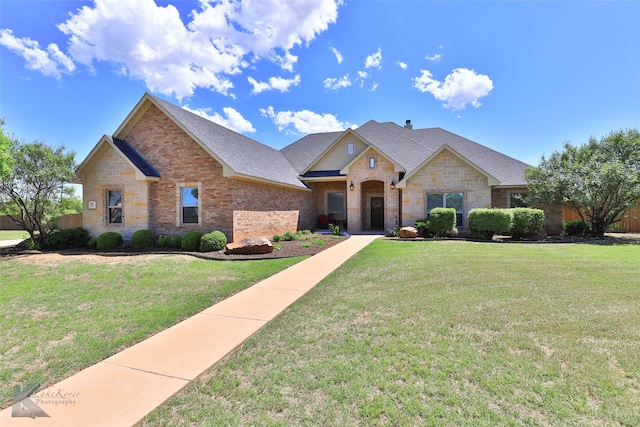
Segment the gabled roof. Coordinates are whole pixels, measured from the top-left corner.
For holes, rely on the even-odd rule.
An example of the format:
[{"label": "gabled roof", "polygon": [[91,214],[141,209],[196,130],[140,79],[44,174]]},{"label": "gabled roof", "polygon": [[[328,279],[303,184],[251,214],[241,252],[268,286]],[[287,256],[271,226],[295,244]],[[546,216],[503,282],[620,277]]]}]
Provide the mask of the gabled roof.
[{"label": "gabled roof", "polygon": [[281,152],[233,131],[175,105],[147,93],[142,98],[133,110],[114,134],[118,138],[124,139],[139,117],[152,104],[157,107],[211,155],[222,164],[225,176],[254,180],[301,189],[308,189],[298,178],[297,172]]},{"label": "gabled roof", "polygon": [[132,147],[126,142],[122,140],[116,139],[109,135],[104,135],[89,154],[78,167],[76,171],[77,175],[81,175],[82,169],[90,162],[93,157],[101,148],[105,144],[107,144],[113,148],[134,170],[136,175],[136,179],[141,180],[146,180],[157,181],[161,176],[159,172],[151,165]]},{"label": "gabled roof", "polygon": [[[288,160],[294,164],[297,171],[306,171],[347,132],[352,132],[362,139],[369,147],[374,148],[396,165],[396,169],[402,169],[408,177],[444,148],[447,148],[467,163],[488,177],[492,185],[507,186],[527,186],[523,173],[529,165],[475,142],[439,128],[415,129],[407,129],[394,123],[388,122],[381,123],[371,120],[355,130],[348,130],[342,133],[317,134],[309,135],[283,149]],[[344,173],[349,165],[343,169]]]}]

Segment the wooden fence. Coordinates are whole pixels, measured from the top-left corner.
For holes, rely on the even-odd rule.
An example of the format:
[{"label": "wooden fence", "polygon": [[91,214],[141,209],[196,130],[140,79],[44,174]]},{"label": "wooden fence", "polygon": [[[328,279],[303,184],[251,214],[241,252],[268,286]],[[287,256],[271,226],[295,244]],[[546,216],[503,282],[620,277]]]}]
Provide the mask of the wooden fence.
[{"label": "wooden fence", "polygon": [[[620,222],[617,223],[618,227],[615,231],[617,232],[634,233],[640,233],[640,206],[634,208],[627,211]],[[579,220],[581,219],[575,210],[565,205],[563,209],[563,221],[572,220]]]},{"label": "wooden fence", "polygon": [[[68,215],[64,215],[58,218],[58,225],[60,229],[66,229],[78,227],[82,227],[82,214],[70,214]],[[21,228],[6,215],[0,215],[0,230],[21,230]]]}]

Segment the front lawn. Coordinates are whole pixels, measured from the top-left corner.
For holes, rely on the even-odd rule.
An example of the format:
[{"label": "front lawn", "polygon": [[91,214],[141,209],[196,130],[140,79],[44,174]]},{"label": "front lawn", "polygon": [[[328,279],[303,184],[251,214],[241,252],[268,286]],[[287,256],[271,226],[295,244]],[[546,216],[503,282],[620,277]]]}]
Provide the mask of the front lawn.
[{"label": "front lawn", "polygon": [[0,241],[3,240],[13,240],[24,239],[29,238],[29,234],[26,231],[22,230],[0,230]]},{"label": "front lawn", "polygon": [[244,345],[142,421],[140,425],[467,425],[471,426],[522,425],[640,425],[640,245],[538,244],[501,244],[446,241],[434,242],[404,242],[379,240],[375,241],[252,337]]},{"label": "front lawn", "polygon": [[31,255],[16,255],[0,257],[0,377],[0,408],[11,404],[13,386],[33,383],[52,384],[192,315],[241,290],[301,260],[301,257],[284,259],[238,262],[204,260],[185,255],[152,255],[110,256],[95,254],[80,255],[65,251]]}]

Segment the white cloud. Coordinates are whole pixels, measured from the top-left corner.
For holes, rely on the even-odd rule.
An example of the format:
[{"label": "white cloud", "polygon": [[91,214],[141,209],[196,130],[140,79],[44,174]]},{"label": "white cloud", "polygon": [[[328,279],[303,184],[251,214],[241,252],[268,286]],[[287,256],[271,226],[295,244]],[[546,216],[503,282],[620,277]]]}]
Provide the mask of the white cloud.
[{"label": "white cloud", "polygon": [[348,74],[340,78],[328,78],[324,80],[324,87],[333,90],[337,90],[341,88],[350,86],[351,82]]},{"label": "white cloud", "polygon": [[2,29],[0,32],[0,45],[4,46],[22,57],[26,61],[26,65],[28,69],[39,71],[45,75],[60,78],[63,73],[69,74],[74,71],[76,67],[72,60],[60,50],[56,43],[49,44],[46,50],[42,49],[37,41],[32,40],[28,38],[16,38],[10,29]]},{"label": "white cloud", "polygon": [[[76,62],[91,68],[98,62],[110,63],[118,72],[143,81],[151,91],[175,96],[179,99],[193,95],[195,88],[205,88],[227,95],[233,87],[229,77],[250,66],[250,62],[263,58],[269,59],[285,70],[291,71],[298,58],[289,52],[296,46],[307,45],[336,21],[342,0],[302,0],[292,1],[266,0],[254,1],[232,0],[199,0],[197,10],[191,11],[189,22],[183,22],[177,9],[173,5],[159,6],[152,0],[94,0],[93,5],[80,7],[64,22],[57,26],[68,38],[68,51],[66,55],[52,45],[45,52],[29,39],[5,38],[5,45],[20,41],[23,46],[19,52],[27,61],[27,67],[58,77],[61,72],[72,72]],[[13,35],[4,29],[3,35]]]},{"label": "white cloud", "polygon": [[252,93],[257,94],[264,91],[271,90],[277,90],[281,92],[287,92],[291,86],[295,86],[299,84],[301,80],[300,75],[296,75],[293,79],[287,79],[279,77],[271,77],[268,82],[258,82],[253,78],[248,76],[248,80],[253,86]]},{"label": "white cloud", "polygon": [[420,91],[430,93],[437,99],[445,102],[444,107],[453,111],[464,109],[468,103],[477,108],[481,105],[479,99],[489,94],[493,87],[493,83],[487,75],[478,74],[473,70],[463,68],[459,68],[454,70],[441,82],[433,79],[432,74],[427,70],[421,70],[422,74],[414,79],[414,87]]},{"label": "white cloud", "polygon": [[[350,128],[351,124],[344,122],[340,122],[333,114],[319,114],[311,111],[305,110],[295,112],[289,111],[282,111],[276,112],[272,106],[265,109],[259,109],[262,115],[272,120],[277,126],[279,131],[285,131],[291,133],[299,133],[304,134],[325,132],[340,131]],[[289,128],[293,127],[293,131]]]},{"label": "white cloud", "polygon": [[381,68],[382,59],[381,48],[380,49],[379,47],[377,52],[366,57],[365,62],[365,68]]},{"label": "white cloud", "polygon": [[211,108],[191,109],[188,105],[182,106],[182,108],[227,128],[240,133],[252,133],[257,131],[250,122],[245,119],[239,112],[231,107],[224,107],[223,111],[227,117],[226,120],[223,116],[216,112],[210,115]]},{"label": "white cloud", "polygon": [[435,54],[433,55],[427,55],[425,58],[426,60],[434,62],[438,62],[441,60],[442,56],[441,54]]},{"label": "white cloud", "polygon": [[408,66],[406,63],[399,61],[395,63],[397,64],[396,65],[401,68],[401,69],[406,70]]},{"label": "white cloud", "polygon": [[343,61],[343,56],[336,48],[332,47],[331,48],[332,51],[336,57],[338,63],[341,64]]},{"label": "white cloud", "polygon": [[376,91],[379,85],[378,83],[374,81],[372,84],[371,88],[369,89],[371,92]]}]

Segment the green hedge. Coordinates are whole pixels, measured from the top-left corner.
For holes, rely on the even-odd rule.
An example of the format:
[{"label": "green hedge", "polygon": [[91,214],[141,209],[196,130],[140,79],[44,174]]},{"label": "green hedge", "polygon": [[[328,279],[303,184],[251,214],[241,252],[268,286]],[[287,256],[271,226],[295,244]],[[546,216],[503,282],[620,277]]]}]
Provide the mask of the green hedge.
[{"label": "green hedge", "polygon": [[55,250],[59,249],[74,248],[85,246],[89,240],[89,235],[87,230],[81,227],[76,227],[71,229],[59,230],[54,230],[45,237],[43,244],[43,249],[51,249]]},{"label": "green hedge", "polygon": [[576,237],[580,237],[591,234],[591,223],[584,222],[580,220],[569,220],[563,222],[562,229],[562,234],[566,236]]},{"label": "green hedge", "polygon": [[135,232],[132,236],[131,243],[132,248],[137,249],[142,249],[151,248],[155,246],[156,240],[156,236],[151,230],[139,230]]},{"label": "green hedge", "polygon": [[185,234],[182,238],[181,243],[181,249],[187,251],[191,252],[195,252],[199,250],[200,244],[200,240],[202,236],[202,233],[195,231],[190,231]]},{"label": "green hedge", "polygon": [[115,232],[107,232],[98,236],[96,242],[96,246],[98,250],[102,250],[119,248],[123,243],[123,238],[119,233]]},{"label": "green hedge", "polygon": [[512,217],[508,209],[495,209],[475,208],[470,211],[468,215],[468,223],[469,231],[474,234],[479,235],[488,240],[491,240],[495,234],[503,233],[507,233],[511,230]]},{"label": "green hedge", "polygon": [[199,250],[202,252],[207,252],[218,251],[224,249],[227,243],[227,239],[225,235],[220,231],[216,230],[205,234],[201,237]]},{"label": "green hedge", "polygon": [[443,237],[454,230],[456,225],[456,210],[453,208],[435,208],[430,211],[430,215],[428,221],[428,230],[433,234],[437,236]]},{"label": "green hedge", "polygon": [[525,236],[541,232],[543,228],[545,220],[545,215],[543,211],[539,209],[525,208],[514,208],[510,210],[512,217],[512,221],[510,233],[513,238],[521,238]]}]

